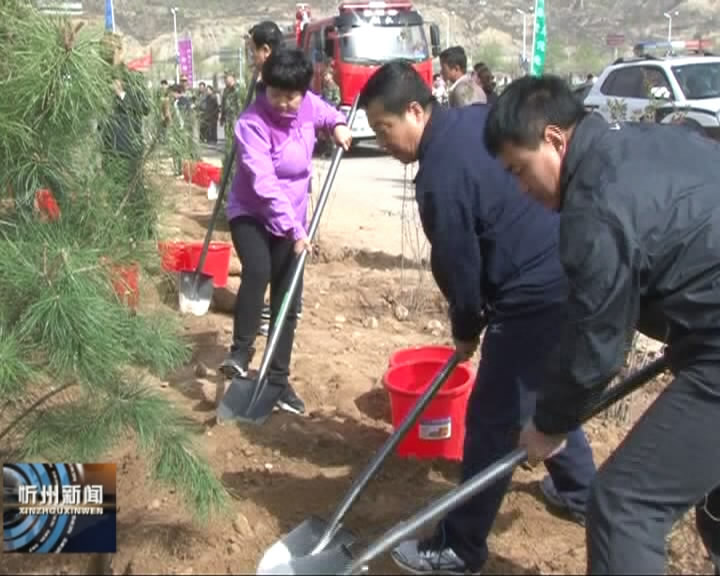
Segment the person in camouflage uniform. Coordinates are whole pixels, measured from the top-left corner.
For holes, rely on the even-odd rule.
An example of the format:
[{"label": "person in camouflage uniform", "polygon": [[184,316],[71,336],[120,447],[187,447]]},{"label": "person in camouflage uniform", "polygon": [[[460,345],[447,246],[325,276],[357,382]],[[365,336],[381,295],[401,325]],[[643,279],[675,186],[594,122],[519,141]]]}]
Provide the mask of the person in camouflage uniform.
[{"label": "person in camouflage uniform", "polygon": [[225,135],[225,156],[227,157],[231,149],[234,136],[234,131],[235,123],[242,109],[242,97],[240,89],[236,79],[232,72],[226,71],[225,76],[225,88],[222,95],[220,118],[220,124],[223,126]]},{"label": "person in camouflage uniform", "polygon": [[341,102],[341,96],[340,89],[337,83],[335,82],[332,68],[328,68],[323,78],[322,91],[323,99],[337,108]]},{"label": "person in camouflage uniform", "polygon": [[[334,69],[330,63],[323,76],[322,87],[322,96],[324,100],[336,108],[340,107],[341,101],[341,94],[340,89],[334,78]],[[324,156],[331,156],[336,147],[332,139],[325,133],[319,133],[316,146],[317,152]]]}]

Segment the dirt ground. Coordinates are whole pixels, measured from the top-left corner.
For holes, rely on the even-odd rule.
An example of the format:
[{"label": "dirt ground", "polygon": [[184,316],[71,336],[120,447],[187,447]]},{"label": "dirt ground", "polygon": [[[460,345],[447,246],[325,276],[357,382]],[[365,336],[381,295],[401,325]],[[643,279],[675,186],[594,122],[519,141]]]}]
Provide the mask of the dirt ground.
[{"label": "dirt ground", "polygon": [[[388,399],[380,381],[392,351],[409,345],[450,342],[442,298],[426,276],[420,286],[418,270],[400,268],[395,258],[347,250],[336,242],[323,244],[305,274],[304,316],[299,324],[292,369],[292,381],[308,406],[307,418],[277,413],[261,428],[214,424],[214,402],[217,378],[215,371],[229,346],[232,316],[216,309],[203,318],[185,317],[186,334],[195,348],[192,362],[159,386],[181,409],[206,427],[200,444],[233,498],[230,520],[218,519],[205,526],[194,524],[175,494],[150,485],[147,467],[135,455],[131,444],[118,448],[112,457],[118,464],[118,551],[111,566],[115,574],[164,573],[189,574],[214,573],[253,573],[263,551],[287,531],[312,514],[328,517],[350,484],[390,431]],[[584,569],[584,531],[576,525],[553,514],[543,505],[537,486],[543,470],[518,470],[494,529],[490,544],[493,555],[486,574],[582,573]],[[453,486],[458,472],[456,463],[405,460],[393,457],[350,513],[346,524],[361,540],[367,541]],[[172,182],[168,188],[177,205],[173,217],[166,222],[167,238],[201,238],[210,208],[203,190]],[[689,517],[675,532],[670,544],[670,568],[673,573],[711,573]],[[0,563],[0,573],[47,574],[83,573],[88,557],[23,558],[5,555]],[[587,427],[599,463],[617,444],[626,426],[608,418],[595,420]],[[640,392],[633,402],[636,413],[651,400],[659,384]],[[370,570],[377,573],[400,573],[388,557],[375,562]],[[145,305],[157,305],[153,284],[146,283],[141,296]],[[218,293],[217,306],[226,310],[232,301],[231,293]],[[397,303],[407,306],[408,318],[398,320]],[[196,367],[200,363],[209,369],[206,377],[198,378]],[[177,307],[172,292],[163,305]],[[219,230],[217,240],[227,239],[227,230]],[[232,277],[231,289],[239,280]],[[261,349],[254,364],[259,364]]]}]

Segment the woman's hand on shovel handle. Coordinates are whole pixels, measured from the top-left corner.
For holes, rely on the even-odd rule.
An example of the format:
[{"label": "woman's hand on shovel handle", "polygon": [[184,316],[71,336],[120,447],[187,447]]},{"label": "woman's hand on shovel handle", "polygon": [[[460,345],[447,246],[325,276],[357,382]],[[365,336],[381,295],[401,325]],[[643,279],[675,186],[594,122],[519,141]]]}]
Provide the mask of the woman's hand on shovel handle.
[{"label": "woman's hand on shovel handle", "polygon": [[312,246],[308,238],[301,238],[303,239],[296,240],[294,244],[294,251],[296,255],[300,255],[306,249],[308,253],[312,252]]},{"label": "woman's hand on shovel handle", "polygon": [[335,127],[333,133],[334,139],[337,145],[341,147],[346,151],[349,150],[352,143],[352,133],[350,129],[346,125],[340,124]]},{"label": "woman's hand on shovel handle", "polygon": [[560,453],[566,447],[566,435],[548,435],[544,434],[537,429],[531,420],[525,427],[521,433],[519,441],[519,446],[528,452],[528,462],[532,467]]}]

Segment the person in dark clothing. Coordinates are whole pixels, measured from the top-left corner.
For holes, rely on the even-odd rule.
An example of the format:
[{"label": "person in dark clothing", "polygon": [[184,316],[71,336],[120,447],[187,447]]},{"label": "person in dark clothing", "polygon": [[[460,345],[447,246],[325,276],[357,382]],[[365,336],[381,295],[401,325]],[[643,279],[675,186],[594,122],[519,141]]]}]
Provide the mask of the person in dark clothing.
[{"label": "person in dark clothing", "polygon": [[118,190],[119,196],[114,199],[118,206],[123,206],[129,222],[135,227],[134,233],[140,239],[152,234],[155,222],[155,217],[147,195],[143,178],[145,145],[143,135],[143,118],[150,113],[150,102],[144,88],[142,75],[128,69],[121,64],[115,68],[113,81],[114,99],[111,114],[100,127],[102,131],[103,151],[102,163],[104,172],[111,175],[124,186]]},{"label": "person in dark clothing", "polygon": [[[462,477],[464,481],[512,450],[522,427],[533,412],[534,396],[542,381],[540,366],[566,311],[567,281],[558,258],[558,217],[521,193],[510,175],[483,149],[482,130],[488,110],[484,104],[449,110],[436,103],[427,85],[409,62],[395,61],[384,65],[371,77],[361,93],[360,102],[381,146],[403,163],[420,162],[415,184],[421,223],[431,246],[431,267],[434,278],[449,303],[451,325],[457,351],[465,360],[474,356],[481,333],[487,324],[476,383],[467,408]],[[446,517],[429,540],[404,542],[393,551],[393,559],[404,569],[416,573],[480,571],[488,557],[487,538],[511,480],[507,478]],[[552,478],[546,483],[566,508],[581,517],[595,468],[590,448],[582,431],[576,427],[566,449],[546,465]]]},{"label": "person in dark clothing", "polygon": [[649,124],[609,124],[597,114],[588,115],[562,79],[548,76],[523,78],[512,83],[499,98],[487,121],[485,139],[488,147],[520,181],[524,189],[549,208],[561,213],[560,256],[570,280],[570,315],[540,395],[534,419],[522,432],[520,444],[527,448],[532,463],[541,461],[561,445],[568,431],[575,430],[582,415],[622,366],[635,329],[667,343],[675,379],[665,388],[598,473],[592,486],[587,515],[588,572],[592,574],[665,574],[665,539],[675,521],[697,504],[698,527],[718,570],[720,561],[720,444],[717,440],[720,420],[720,269],[720,145],[680,127]]},{"label": "person in dark clothing", "polygon": [[206,107],[205,112],[205,121],[207,128],[207,142],[210,144],[217,144],[218,138],[219,103],[218,98],[213,86],[209,85],[207,88]]},{"label": "person in dark clothing", "polygon": [[205,82],[200,82],[197,98],[196,108],[199,122],[199,138],[201,142],[206,143],[208,142],[208,133],[209,129],[207,121],[208,121],[207,109],[208,105],[208,90]]}]

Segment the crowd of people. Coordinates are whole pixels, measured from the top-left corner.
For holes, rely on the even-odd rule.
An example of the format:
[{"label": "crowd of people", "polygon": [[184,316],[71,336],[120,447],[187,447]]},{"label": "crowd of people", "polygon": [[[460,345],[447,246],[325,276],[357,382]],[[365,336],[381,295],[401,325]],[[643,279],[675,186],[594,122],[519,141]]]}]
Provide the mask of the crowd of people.
[{"label": "crowd of people", "polygon": [[[539,488],[548,503],[587,527],[587,571],[592,574],[665,573],[665,541],[674,523],[694,506],[698,528],[717,573],[720,569],[720,445],[713,439],[720,414],[720,387],[718,382],[720,296],[717,290],[720,255],[720,200],[717,193],[719,143],[681,126],[611,124],[584,109],[565,81],[554,76],[518,78],[491,104],[442,107],[412,65],[399,61],[386,64],[372,76],[362,91],[361,103],[382,147],[403,163],[420,162],[415,185],[421,220],[431,245],[431,271],[449,304],[453,337],[463,358],[472,358],[484,333],[476,384],[468,404],[462,479],[467,480],[520,445],[527,450],[531,464],[544,463],[549,473]],[[674,378],[599,471],[580,426],[623,363],[635,330],[665,342]],[[405,541],[392,552],[397,564],[411,573],[478,573],[488,560],[487,537],[510,481],[506,478],[447,515],[428,539]],[[461,60],[446,58],[442,72],[455,89],[463,82]]]},{"label": "crowd of people", "polygon": [[460,46],[454,46],[446,49],[440,54],[441,73],[434,75],[433,79],[432,94],[439,103],[454,107],[458,107],[476,104],[493,104],[497,97],[496,91],[497,85],[493,74],[488,65],[483,62],[476,63],[471,72],[468,72],[468,59],[464,48]]},{"label": "crowd of people", "polygon": [[[421,223],[431,246],[431,271],[447,302],[456,351],[467,361],[481,348],[476,382],[467,407],[462,479],[467,480],[520,445],[526,448],[532,465],[544,463],[548,473],[538,486],[547,503],[587,529],[587,571],[592,574],[665,573],[665,540],[674,522],[695,506],[697,528],[720,575],[720,443],[714,440],[720,418],[720,272],[719,144],[681,126],[613,124],[587,112],[564,81],[553,76],[519,78],[497,95],[492,71],[481,62],[469,72],[464,49],[451,46],[440,55],[441,73],[430,88],[410,63],[398,60],[381,65],[363,88],[359,99],[380,146],[403,164],[420,163],[415,184]],[[324,98],[310,90],[314,67],[302,51],[282,46],[281,30],[272,22],[261,22],[250,31],[258,80],[255,99],[244,112],[236,81],[229,73],[221,102],[209,87],[202,87],[193,108],[186,85],[169,87],[164,110],[167,120],[186,122],[191,109],[199,114],[201,139],[215,141],[214,118],[224,126],[227,141],[237,141],[236,168],[225,211],[242,269],[229,352],[221,367],[226,377],[247,376],[263,314],[265,290],[270,286],[269,330],[273,329],[297,254],[312,249],[307,230],[307,214],[316,134],[323,133],[336,145],[349,149],[352,138],[328,73]],[[622,367],[631,336],[637,329],[666,343],[674,378],[599,470],[582,427],[584,415]],[[508,477],[448,514],[427,539],[404,541],[391,554],[397,564],[411,573],[478,573],[489,558],[488,537],[510,483]],[[300,289],[292,303],[269,373],[269,385],[283,388],[278,407],[298,415],[306,409],[290,383],[292,346],[303,299]]]}]

